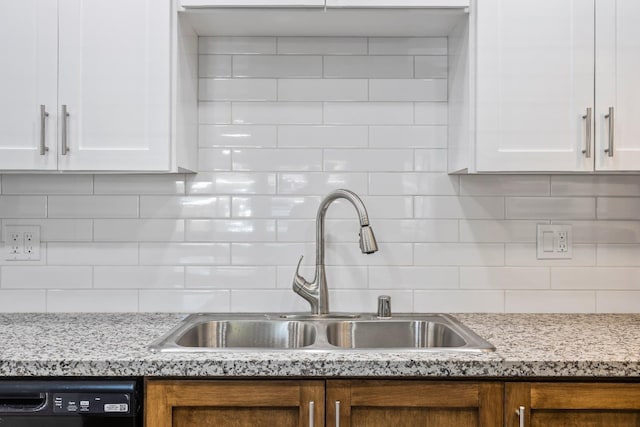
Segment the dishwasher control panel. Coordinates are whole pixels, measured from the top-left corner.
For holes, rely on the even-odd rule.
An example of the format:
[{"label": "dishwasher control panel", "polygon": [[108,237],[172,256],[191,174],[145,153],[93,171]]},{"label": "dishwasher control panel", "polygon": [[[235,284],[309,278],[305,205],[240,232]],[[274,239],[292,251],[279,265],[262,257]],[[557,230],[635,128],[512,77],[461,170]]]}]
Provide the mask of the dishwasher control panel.
[{"label": "dishwasher control panel", "polygon": [[127,393],[53,393],[50,397],[52,400],[53,414],[102,414],[125,415],[130,413],[131,407],[131,396]]}]

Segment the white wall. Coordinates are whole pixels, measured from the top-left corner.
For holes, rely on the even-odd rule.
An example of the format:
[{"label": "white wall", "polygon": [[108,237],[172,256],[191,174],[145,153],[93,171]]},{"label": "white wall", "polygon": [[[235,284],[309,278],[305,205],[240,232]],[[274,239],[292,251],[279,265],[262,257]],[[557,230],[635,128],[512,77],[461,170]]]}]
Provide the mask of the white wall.
[{"label": "white wall", "polygon": [[[333,310],[374,311],[377,294],[392,294],[394,311],[479,312],[640,312],[640,176],[450,176],[446,174],[446,39],[268,38],[201,38],[200,43],[200,173],[196,175],[4,175],[0,177],[0,218],[3,224],[41,224],[44,260],[34,264],[0,261],[0,311],[306,311],[309,306],[289,289],[299,255],[304,254],[305,273],[311,277],[314,257],[314,220],[319,200],[333,188],[348,188],[360,194],[366,203],[381,249],[376,255],[361,255],[357,243],[357,221],[351,205],[336,203],[329,210],[327,267]],[[566,261],[537,261],[535,255],[535,225],[552,221],[574,224],[574,259]]]}]

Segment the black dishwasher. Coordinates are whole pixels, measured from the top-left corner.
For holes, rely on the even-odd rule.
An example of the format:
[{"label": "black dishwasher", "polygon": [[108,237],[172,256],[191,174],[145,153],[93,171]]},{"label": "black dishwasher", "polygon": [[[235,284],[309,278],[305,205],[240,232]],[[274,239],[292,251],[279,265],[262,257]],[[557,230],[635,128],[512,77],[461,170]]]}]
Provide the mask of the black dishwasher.
[{"label": "black dishwasher", "polygon": [[5,427],[142,427],[142,420],[140,382],[136,380],[80,380],[0,380],[0,426]]}]

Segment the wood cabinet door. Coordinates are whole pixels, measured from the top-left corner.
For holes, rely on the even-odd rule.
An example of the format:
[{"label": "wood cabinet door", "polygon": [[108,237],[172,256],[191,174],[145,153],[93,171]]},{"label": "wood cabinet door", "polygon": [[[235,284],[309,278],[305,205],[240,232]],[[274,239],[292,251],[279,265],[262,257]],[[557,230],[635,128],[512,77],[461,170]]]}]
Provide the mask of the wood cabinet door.
[{"label": "wood cabinet door", "polygon": [[59,0],[59,78],[58,99],[60,116],[65,105],[69,117],[59,117],[60,140],[67,139],[68,152],[59,151],[58,166],[60,170],[167,171],[170,166],[171,120],[171,36],[172,0],[116,0],[102,1],[80,0]]},{"label": "wood cabinet door", "polygon": [[257,380],[253,381],[235,380],[148,380],[146,384],[145,423],[147,427],[324,427],[324,380],[301,381]]},{"label": "wood cabinet door", "polygon": [[[640,74],[640,27],[637,23],[640,19],[640,2],[636,0],[596,0],[596,108],[595,112],[596,138],[596,170],[636,171],[640,170],[640,119],[640,86],[637,79]],[[613,113],[613,120],[608,116],[611,108]],[[610,152],[604,150],[609,150],[610,138],[613,148]]]},{"label": "wood cabinet door", "polygon": [[589,158],[581,151],[586,149],[588,120],[584,119],[588,108],[594,108],[594,0],[484,0],[476,2],[477,21],[476,62],[476,162],[478,171],[592,171],[594,166],[593,152]]},{"label": "wood cabinet door", "polygon": [[520,427],[520,418],[517,413],[520,407],[524,407],[524,427],[636,427],[640,425],[640,384],[582,383],[515,383],[506,385],[506,399],[505,406],[507,427]]},{"label": "wood cabinet door", "polygon": [[327,384],[327,427],[494,427],[503,425],[503,387],[502,383],[448,382],[438,382],[399,380],[329,380]]},{"label": "wood cabinet door", "polygon": [[[0,1],[0,56],[2,63],[0,70],[0,170],[53,170],[57,169],[56,148],[57,59],[57,2],[48,0]],[[47,150],[40,149],[43,143]],[[44,111],[50,115],[43,117]]]}]

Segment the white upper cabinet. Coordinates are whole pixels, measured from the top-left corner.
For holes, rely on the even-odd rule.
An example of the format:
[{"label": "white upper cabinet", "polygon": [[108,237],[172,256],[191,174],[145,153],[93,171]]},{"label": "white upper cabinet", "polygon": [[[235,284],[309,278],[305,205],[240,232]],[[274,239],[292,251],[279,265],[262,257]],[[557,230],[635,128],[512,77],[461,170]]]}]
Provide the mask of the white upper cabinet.
[{"label": "white upper cabinet", "polygon": [[[171,44],[170,34],[171,14],[168,0],[163,8],[157,0],[151,1],[111,0],[107,2],[87,0],[60,0],[59,8],[59,115],[65,107],[68,113],[67,118],[61,117],[59,168],[63,170],[169,170],[171,80],[170,76]],[[68,151],[64,152],[65,143]]]},{"label": "white upper cabinet", "polygon": [[197,37],[181,26],[171,0],[113,0],[106,2],[83,0],[20,0],[0,3],[0,45],[3,61],[0,76],[0,170],[24,170],[170,172],[195,169],[197,144]]},{"label": "white upper cabinet", "polygon": [[430,7],[453,7],[455,8],[466,7],[470,4],[469,0],[326,0],[327,7],[387,7],[391,8],[398,7],[413,7],[417,8]]},{"label": "white upper cabinet", "polygon": [[186,8],[193,7],[306,7],[310,7],[314,6],[319,7],[324,6],[324,0],[182,0],[180,5]]},{"label": "white upper cabinet", "polygon": [[593,169],[593,154],[587,152],[591,131],[586,110],[594,106],[594,0],[479,0],[477,6],[476,163],[477,171],[584,171]]},{"label": "white upper cabinet", "polygon": [[640,24],[640,2],[636,0],[596,0],[596,112],[594,117],[596,134],[596,169],[606,171],[640,171]]},{"label": "white upper cabinet", "polygon": [[640,2],[632,0],[479,0],[474,5],[469,23],[457,29],[449,38],[450,57],[449,66],[450,95],[449,104],[449,171],[454,172],[573,172],[640,171],[640,86],[637,82],[640,70]]},{"label": "white upper cabinet", "polygon": [[417,8],[440,7],[448,7],[459,8],[469,6],[471,0],[181,0],[181,6],[187,8],[218,7],[325,7],[329,8],[336,7],[351,7],[376,8],[380,7],[391,8],[401,8],[408,7]]},{"label": "white upper cabinet", "polygon": [[57,3],[49,0],[0,1],[0,56],[3,62],[0,71],[0,169],[10,170],[33,169],[56,170],[57,72]]}]

